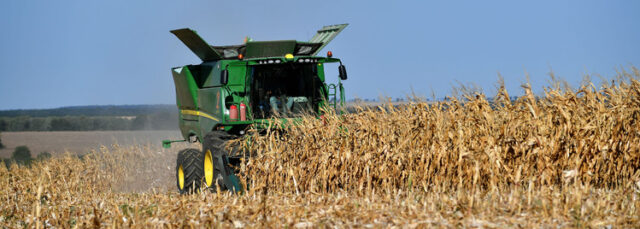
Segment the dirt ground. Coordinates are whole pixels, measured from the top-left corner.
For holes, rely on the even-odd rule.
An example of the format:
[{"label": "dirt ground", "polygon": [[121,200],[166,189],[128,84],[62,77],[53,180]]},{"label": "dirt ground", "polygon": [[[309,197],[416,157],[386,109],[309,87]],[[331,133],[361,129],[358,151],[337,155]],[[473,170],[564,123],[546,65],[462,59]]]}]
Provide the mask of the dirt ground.
[{"label": "dirt ground", "polygon": [[180,132],[176,130],[174,131],[65,131],[43,132],[4,132],[0,133],[0,138],[6,147],[0,150],[0,158],[8,158],[17,146],[26,145],[30,150],[33,157],[35,157],[42,152],[48,152],[55,156],[70,152],[80,154],[86,153],[101,146],[109,146],[116,144],[121,146],[144,145],[156,146],[160,148],[162,139],[173,139],[175,140],[182,139]]}]

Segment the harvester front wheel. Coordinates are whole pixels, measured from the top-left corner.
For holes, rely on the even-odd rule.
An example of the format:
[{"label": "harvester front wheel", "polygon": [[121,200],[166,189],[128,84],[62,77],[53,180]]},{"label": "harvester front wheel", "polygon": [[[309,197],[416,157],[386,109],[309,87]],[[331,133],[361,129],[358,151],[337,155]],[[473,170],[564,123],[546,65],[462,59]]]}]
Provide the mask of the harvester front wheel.
[{"label": "harvester front wheel", "polygon": [[191,149],[184,149],[179,152],[177,157],[176,172],[176,176],[177,186],[180,194],[184,194],[198,191],[200,187],[201,180],[203,176],[203,169],[202,152],[198,150],[189,148]]},{"label": "harvester front wheel", "polygon": [[223,131],[211,131],[205,137],[203,143],[203,156],[202,154],[204,171],[204,184],[213,191],[218,189],[223,190],[240,191],[240,186],[234,170],[230,165],[226,145],[228,141],[236,138],[236,137]]}]

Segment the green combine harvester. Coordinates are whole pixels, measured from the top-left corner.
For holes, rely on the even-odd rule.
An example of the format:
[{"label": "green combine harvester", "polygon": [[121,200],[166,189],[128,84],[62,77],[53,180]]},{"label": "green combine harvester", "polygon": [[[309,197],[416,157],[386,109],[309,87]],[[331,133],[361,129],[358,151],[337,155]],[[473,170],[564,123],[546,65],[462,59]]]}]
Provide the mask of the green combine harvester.
[{"label": "green combine harvester", "polygon": [[[202,185],[214,189],[237,191],[241,190],[235,169],[244,155],[239,155],[237,147],[225,147],[228,141],[243,136],[249,128],[265,129],[274,117],[290,124],[303,115],[312,114],[318,116],[327,108],[333,108],[344,103],[344,91],[341,81],[347,79],[346,69],[339,59],[333,57],[330,51],[324,56],[318,56],[319,51],[324,47],[345,28],[347,24],[325,26],[309,41],[284,40],[270,41],[252,41],[248,39],[242,45],[218,46],[211,46],[194,31],[187,28],[170,31],[204,62],[200,64],[171,68],[175,85],[180,128],[184,140],[175,141],[169,140],[163,141],[163,147],[169,148],[172,142],[202,142],[202,150],[189,148],[180,151],[177,156],[176,175],[178,190],[182,193],[197,191]],[[324,68],[326,63],[339,63],[338,68],[339,78],[337,84],[325,84]]]}]

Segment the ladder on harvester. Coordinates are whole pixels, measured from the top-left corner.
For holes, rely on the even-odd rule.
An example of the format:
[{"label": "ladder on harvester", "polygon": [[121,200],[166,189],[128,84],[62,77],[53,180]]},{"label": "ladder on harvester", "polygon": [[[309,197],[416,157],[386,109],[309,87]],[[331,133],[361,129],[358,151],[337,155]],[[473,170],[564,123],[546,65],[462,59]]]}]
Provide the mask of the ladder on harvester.
[{"label": "ladder on harvester", "polygon": [[[345,100],[344,95],[344,88],[341,82],[339,82],[338,85],[334,84],[328,84],[327,86],[328,92],[329,106],[334,108],[333,109],[337,112],[343,113],[337,109],[338,102],[338,98],[341,109],[344,105]],[[338,93],[340,93],[339,99],[338,97]]]}]

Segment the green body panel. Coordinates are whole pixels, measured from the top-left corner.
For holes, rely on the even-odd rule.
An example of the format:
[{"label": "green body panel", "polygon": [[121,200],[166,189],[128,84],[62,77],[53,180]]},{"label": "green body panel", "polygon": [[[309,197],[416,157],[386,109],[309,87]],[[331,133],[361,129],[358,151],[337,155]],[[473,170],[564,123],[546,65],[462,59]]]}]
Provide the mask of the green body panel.
[{"label": "green body panel", "polygon": [[[180,111],[179,119],[181,132],[185,140],[203,139],[206,134],[213,130],[220,130],[233,131],[242,130],[249,126],[253,126],[260,129],[270,126],[269,120],[254,118],[254,110],[257,104],[250,104],[255,101],[264,101],[262,96],[260,100],[252,100],[252,94],[259,93],[252,90],[254,66],[262,66],[276,63],[282,66],[316,66],[312,76],[307,72],[305,77],[311,76],[319,79],[316,90],[320,91],[321,101],[303,102],[307,104],[318,104],[314,111],[319,114],[322,107],[329,105],[324,102],[329,100],[328,86],[325,82],[324,63],[341,62],[336,58],[305,55],[290,56],[296,53],[312,52],[317,53],[317,48],[323,46],[347,25],[339,25],[318,31],[321,35],[316,35],[314,42],[302,42],[293,40],[273,41],[251,41],[239,46],[209,46],[193,30],[187,29],[175,30],[171,32],[177,36],[195,53],[205,62],[199,64],[173,68],[172,72],[176,90],[176,103]],[[239,111],[241,102],[246,106],[246,121],[230,120],[229,113],[230,106],[235,105]],[[230,58],[223,52],[216,52],[214,48],[225,51],[227,47],[243,54],[245,58]],[[228,82],[224,85],[220,84],[221,73],[225,69],[228,73]],[[295,124],[298,118],[286,118],[279,122],[284,125]],[[307,67],[298,67],[296,71],[312,71]],[[291,95],[287,94],[288,98],[301,95]],[[340,92],[344,92],[340,82]],[[315,95],[307,98],[319,98]],[[266,78],[262,77],[262,84]],[[295,85],[291,80],[290,85]],[[344,98],[342,93],[340,98]]]},{"label": "green body panel", "polygon": [[199,116],[200,128],[198,137],[204,136],[207,132],[211,131],[214,127],[222,121],[222,113],[223,109],[222,98],[222,87],[213,87],[209,88],[204,88],[199,90],[200,94],[199,98],[198,103],[202,105],[200,111],[205,113],[211,117]]},{"label": "green body panel", "polygon": [[172,72],[175,85],[176,92],[177,98],[177,104],[180,109],[197,109],[197,103],[196,103],[198,95],[195,80],[187,67],[177,67],[179,68],[174,68]]},{"label": "green body panel", "polygon": [[246,67],[247,67],[244,61],[235,61],[234,63],[230,63],[226,69],[229,71],[229,76],[228,83],[226,86],[230,88],[232,92],[237,93],[244,93],[244,90],[247,85],[246,79],[247,75],[246,76],[247,71]]}]

